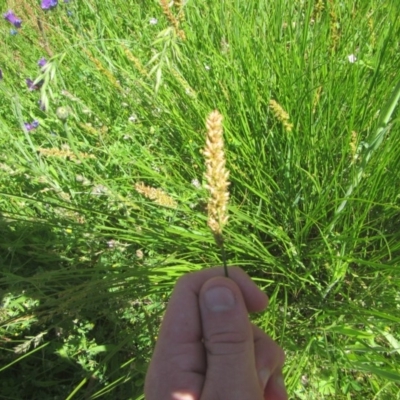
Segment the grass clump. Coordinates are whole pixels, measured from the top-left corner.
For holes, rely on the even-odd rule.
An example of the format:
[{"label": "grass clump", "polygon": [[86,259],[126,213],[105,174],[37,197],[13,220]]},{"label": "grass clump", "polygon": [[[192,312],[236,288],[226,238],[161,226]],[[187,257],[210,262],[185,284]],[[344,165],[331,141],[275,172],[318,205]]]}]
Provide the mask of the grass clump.
[{"label": "grass clump", "polygon": [[8,1],[1,14],[11,9],[22,22],[20,27],[1,19],[0,84],[0,282],[1,392],[4,397],[21,399],[142,398],[143,379],[167,299],[179,275],[220,263],[220,253],[207,229],[207,189],[214,175],[204,167],[204,118],[210,110],[220,110],[209,117],[209,131],[220,132],[224,115],[224,162],[218,157],[222,178],[214,205],[224,211],[212,214],[217,234],[224,224],[224,247],[228,264],[243,267],[270,296],[270,309],[255,320],[282,345],[288,355],[284,373],[291,399],[396,399],[399,395],[399,272],[400,252],[399,209],[398,102],[400,21],[396,2],[366,1],[286,1],[169,2],[69,1],[44,12],[37,1]]}]

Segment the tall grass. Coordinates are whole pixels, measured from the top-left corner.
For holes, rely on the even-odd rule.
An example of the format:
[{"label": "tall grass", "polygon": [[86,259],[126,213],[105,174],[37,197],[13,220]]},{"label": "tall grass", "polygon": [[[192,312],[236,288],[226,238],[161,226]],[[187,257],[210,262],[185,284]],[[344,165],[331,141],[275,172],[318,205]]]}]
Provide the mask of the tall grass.
[{"label": "tall grass", "polygon": [[[399,208],[399,115],[398,110],[400,10],[397,2],[367,1],[196,1],[178,2],[167,11],[155,1],[70,1],[44,13],[37,1],[10,0],[2,6],[5,13],[10,7],[24,22],[15,36],[6,20],[0,21],[0,67],[4,75],[0,83],[0,192],[1,338],[0,393],[9,399],[93,399],[98,398],[141,399],[144,374],[157,334],[159,319],[178,276],[223,262],[207,226],[207,196],[204,159],[205,117],[215,108],[224,116],[225,149],[230,177],[229,223],[223,231],[228,265],[240,265],[271,297],[269,310],[254,319],[287,350],[286,382],[292,399],[392,399],[400,397],[399,274],[400,251]],[[138,185],[154,188],[170,198],[177,207],[163,207],[137,191]],[[35,80],[38,90],[29,91],[24,79]],[[39,128],[28,131],[23,124],[38,120]],[[49,63],[41,70],[36,61],[45,56]]]}]

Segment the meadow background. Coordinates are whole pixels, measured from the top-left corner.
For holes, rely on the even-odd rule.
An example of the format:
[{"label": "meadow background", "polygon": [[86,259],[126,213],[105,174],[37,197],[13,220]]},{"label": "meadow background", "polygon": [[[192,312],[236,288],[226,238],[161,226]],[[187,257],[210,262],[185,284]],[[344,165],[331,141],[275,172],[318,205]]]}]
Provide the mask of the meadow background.
[{"label": "meadow background", "polygon": [[[227,162],[231,183],[230,219],[225,231],[228,264],[241,266],[270,297],[269,309],[253,319],[286,350],[285,376],[290,399],[400,399],[400,140],[398,102],[400,91],[400,2],[377,0],[186,0],[160,4],[157,0],[113,0],[61,1],[46,10],[35,0],[0,0],[1,14],[12,9],[22,26],[0,18],[0,399],[143,399],[143,381],[167,299],[179,275],[221,264],[220,253],[207,226],[203,149],[207,114],[217,108],[224,117]],[[136,191],[141,182],[160,191],[171,201],[166,207]]]}]

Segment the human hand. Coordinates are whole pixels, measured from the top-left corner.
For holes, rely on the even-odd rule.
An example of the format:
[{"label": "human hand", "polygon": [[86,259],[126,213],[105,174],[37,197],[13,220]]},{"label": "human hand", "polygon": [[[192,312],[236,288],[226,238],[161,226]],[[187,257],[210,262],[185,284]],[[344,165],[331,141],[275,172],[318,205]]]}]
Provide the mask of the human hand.
[{"label": "human hand", "polygon": [[223,268],[214,268],[188,274],[179,279],[167,307],[151,362],[146,376],[145,393],[146,400],[286,400],[287,396],[281,371],[284,361],[284,351],[259,328],[249,322],[248,313],[262,310],[267,306],[268,298],[252,281],[244,271],[236,267],[229,267],[230,278],[223,277]]}]

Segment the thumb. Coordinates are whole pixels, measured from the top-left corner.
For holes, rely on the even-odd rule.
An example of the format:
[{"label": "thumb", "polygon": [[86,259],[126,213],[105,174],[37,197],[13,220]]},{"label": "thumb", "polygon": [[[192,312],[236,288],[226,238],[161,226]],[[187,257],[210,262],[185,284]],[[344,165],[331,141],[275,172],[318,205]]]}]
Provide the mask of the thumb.
[{"label": "thumb", "polygon": [[216,277],[207,281],[201,288],[199,299],[201,315],[204,345],[206,350],[207,364],[207,370],[201,399],[262,400],[263,395],[256,370],[253,331],[248,316],[248,312],[241,291],[234,281],[228,278]]}]

